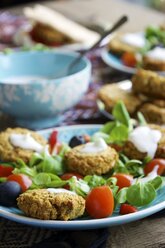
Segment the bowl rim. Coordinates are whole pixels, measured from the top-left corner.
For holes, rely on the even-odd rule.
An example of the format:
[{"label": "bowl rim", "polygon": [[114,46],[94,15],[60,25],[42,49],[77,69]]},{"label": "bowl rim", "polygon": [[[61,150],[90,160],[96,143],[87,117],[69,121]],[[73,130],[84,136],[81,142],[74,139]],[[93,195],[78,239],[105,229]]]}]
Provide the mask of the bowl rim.
[{"label": "bowl rim", "polygon": [[[58,49],[54,49],[50,50],[45,50],[41,51],[37,50],[23,51],[19,50],[15,51],[15,50],[11,53],[6,54],[4,53],[0,53],[0,58],[2,58],[8,56],[15,56],[19,54],[21,55],[39,54],[44,54],[42,53],[48,54],[52,53],[56,54],[67,55],[70,57],[74,57],[74,58],[80,54],[81,53],[73,51]],[[46,77],[45,81],[47,81],[51,82],[55,80],[57,81],[63,79],[70,78],[77,75],[78,74],[82,73],[87,70],[91,70],[92,66],[91,62],[87,57],[83,56],[81,59],[85,64],[83,69],[76,72],[72,74],[65,76],[57,78],[55,78],[47,79]],[[9,81],[7,82],[3,82],[1,78],[0,80],[0,84],[9,85],[26,85],[30,82],[21,84],[19,83],[10,83]],[[35,82],[35,84],[40,84],[40,82]]]}]

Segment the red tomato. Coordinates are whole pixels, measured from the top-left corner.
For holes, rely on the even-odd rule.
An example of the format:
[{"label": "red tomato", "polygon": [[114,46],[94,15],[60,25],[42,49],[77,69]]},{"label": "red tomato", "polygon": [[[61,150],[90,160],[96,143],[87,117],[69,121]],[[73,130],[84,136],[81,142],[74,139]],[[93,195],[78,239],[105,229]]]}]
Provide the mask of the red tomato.
[{"label": "red tomato", "polygon": [[86,199],[86,209],[89,215],[94,218],[103,218],[112,215],[114,207],[114,199],[112,191],[109,187],[110,186],[101,186],[93,188],[87,196]]},{"label": "red tomato", "polygon": [[111,176],[117,178],[117,182],[116,185],[120,188],[118,189],[122,189],[122,188],[131,186],[132,180],[133,180],[133,176],[131,175],[126,174],[122,173],[116,173],[118,174],[113,174],[115,175]]},{"label": "red tomato", "polygon": [[27,176],[23,174],[12,174],[7,177],[7,181],[15,181],[20,184],[21,188],[22,188],[22,192],[24,192],[31,186],[32,182],[32,180]]},{"label": "red tomato", "polygon": [[136,207],[135,209],[135,207],[128,204],[121,204],[120,210],[120,214],[122,215],[136,212],[138,211]]},{"label": "red tomato", "polygon": [[57,142],[57,138],[58,132],[57,130],[54,130],[51,134],[49,138],[49,143],[51,151],[51,153],[54,147]]},{"label": "red tomato", "polygon": [[83,179],[83,176],[78,173],[74,172],[69,172],[64,174],[60,177],[62,178],[60,179],[67,180],[74,176],[78,179]]},{"label": "red tomato", "polygon": [[[63,180],[67,180],[73,177],[74,176],[78,179],[83,179],[83,176],[75,172],[68,172],[70,173],[66,173],[61,176],[62,181]],[[70,189],[69,185],[65,185],[64,188],[69,190]]]},{"label": "red tomato", "polygon": [[0,165],[0,177],[7,177],[12,174],[12,172],[14,169],[12,166]]},{"label": "red tomato", "polygon": [[164,174],[165,172],[165,159],[160,158],[156,158],[150,161],[150,162],[146,164],[144,169],[145,175],[146,175],[151,172],[154,168],[156,166],[158,166],[158,171],[156,172],[160,175]]},{"label": "red tomato", "polygon": [[122,55],[121,59],[124,65],[131,67],[135,67],[137,63],[137,60],[135,54],[130,52],[126,52]]}]

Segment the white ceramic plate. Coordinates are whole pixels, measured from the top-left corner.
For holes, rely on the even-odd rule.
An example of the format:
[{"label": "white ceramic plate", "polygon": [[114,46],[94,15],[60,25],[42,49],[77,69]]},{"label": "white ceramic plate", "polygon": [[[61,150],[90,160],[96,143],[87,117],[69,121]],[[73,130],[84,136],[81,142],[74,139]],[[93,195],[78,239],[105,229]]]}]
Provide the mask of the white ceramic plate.
[{"label": "white ceramic plate", "polygon": [[[124,224],[130,222],[138,220],[153,214],[165,208],[165,189],[164,187],[157,192],[157,198],[149,205],[139,209],[139,211],[137,212],[126,215],[119,215],[117,210],[111,217],[99,219],[80,218],[75,220],[68,221],[50,220],[40,220],[32,218],[26,217],[19,209],[15,208],[11,208],[0,206],[0,216],[17,222],[29,225],[37,226],[45,228],[49,228],[66,230],[66,229],[70,230],[72,229],[76,230],[91,229],[101,228],[106,227]],[[62,141],[68,142],[73,135],[80,135],[87,134],[91,135],[97,131],[101,126],[99,125],[79,125],[75,126],[72,126],[56,128],[59,132],[59,139]],[[38,132],[47,138],[48,138],[53,129],[49,129]]]}]

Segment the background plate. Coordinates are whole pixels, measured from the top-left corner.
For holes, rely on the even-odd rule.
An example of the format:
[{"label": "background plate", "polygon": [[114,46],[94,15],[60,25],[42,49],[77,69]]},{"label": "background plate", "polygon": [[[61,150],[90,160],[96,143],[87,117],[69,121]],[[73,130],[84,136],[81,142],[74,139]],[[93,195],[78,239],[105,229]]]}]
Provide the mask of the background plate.
[{"label": "background plate", "polygon": [[[165,208],[165,186],[157,192],[157,198],[149,205],[145,207],[139,209],[139,211],[131,214],[125,215],[119,215],[117,210],[111,217],[100,219],[87,219],[83,218],[69,221],[43,220],[40,220],[32,218],[26,217],[21,211],[16,208],[9,208],[0,206],[0,216],[17,222],[29,225],[37,226],[45,228],[52,228],[56,229],[69,230],[73,229],[74,230],[93,229],[106,227],[111,226],[124,224],[130,222],[141,219],[159,211]],[[73,135],[78,135],[87,134],[91,135],[98,130],[102,126],[98,125],[75,125],[77,126],[72,126],[56,128],[59,132],[59,138],[61,141],[68,142]],[[47,130],[39,131],[40,135],[41,134],[46,138],[48,138],[53,129],[47,129]]]},{"label": "background plate", "polygon": [[[135,74],[137,70],[136,68],[129,67],[124,65],[121,61],[120,58],[119,58],[111,53],[106,49],[103,49],[101,53],[101,56],[104,62],[111,67],[117,70],[127,73],[131,74]],[[165,76],[165,72],[155,71],[159,74],[163,76]]]}]

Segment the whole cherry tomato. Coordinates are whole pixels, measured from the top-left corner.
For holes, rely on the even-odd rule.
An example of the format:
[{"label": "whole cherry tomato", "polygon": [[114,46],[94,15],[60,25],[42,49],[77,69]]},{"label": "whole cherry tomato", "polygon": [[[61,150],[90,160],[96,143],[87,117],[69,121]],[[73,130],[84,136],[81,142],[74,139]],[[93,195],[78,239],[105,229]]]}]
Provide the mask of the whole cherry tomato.
[{"label": "whole cherry tomato", "polygon": [[121,204],[120,211],[120,213],[121,215],[133,213],[138,211],[136,207],[135,209],[135,207],[128,204]]},{"label": "whole cherry tomato", "polygon": [[114,208],[114,199],[112,191],[109,186],[100,186],[93,188],[87,196],[86,199],[86,208],[87,212],[91,217],[96,218],[103,218],[112,215]]},{"label": "whole cherry tomato", "polygon": [[131,67],[135,67],[137,63],[137,60],[135,54],[130,52],[126,52],[122,55],[121,59],[124,65]]},{"label": "whole cherry tomato", "polygon": [[145,175],[146,175],[151,172],[154,168],[156,166],[158,166],[158,172],[157,170],[158,175],[161,175],[165,173],[165,159],[160,158],[156,158],[150,161],[150,162],[145,165],[144,169]]},{"label": "whole cherry tomato", "polygon": [[12,172],[14,169],[12,166],[0,164],[0,177],[7,177],[12,174]]},{"label": "whole cherry tomato", "polygon": [[7,177],[7,181],[15,181],[20,184],[22,191],[23,192],[24,192],[31,186],[32,182],[32,181],[27,175],[21,174],[12,174]]},{"label": "whole cherry tomato", "polygon": [[117,179],[117,183],[115,184],[120,188],[118,189],[122,189],[122,188],[131,186],[133,178],[133,176],[131,175],[126,174],[122,173],[118,173],[116,174],[115,174],[111,177],[115,177]]},{"label": "whole cherry tomato", "polygon": [[[83,179],[83,176],[78,173],[74,172],[70,172],[63,174],[61,177],[62,180],[67,180],[73,177],[74,176],[78,179]],[[64,188],[69,190],[70,189],[69,185],[64,185]]]}]

